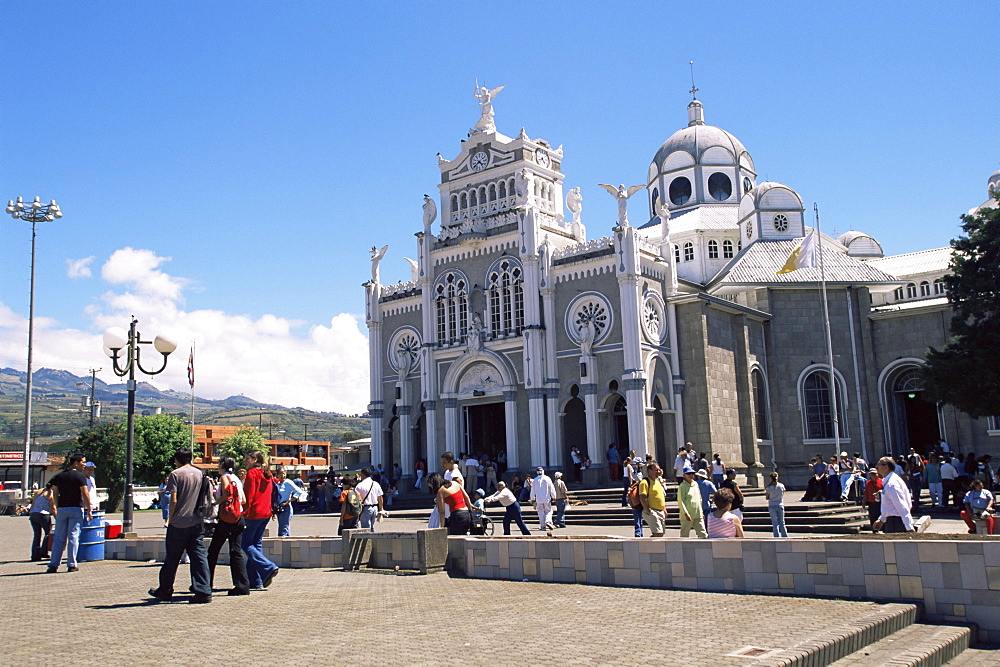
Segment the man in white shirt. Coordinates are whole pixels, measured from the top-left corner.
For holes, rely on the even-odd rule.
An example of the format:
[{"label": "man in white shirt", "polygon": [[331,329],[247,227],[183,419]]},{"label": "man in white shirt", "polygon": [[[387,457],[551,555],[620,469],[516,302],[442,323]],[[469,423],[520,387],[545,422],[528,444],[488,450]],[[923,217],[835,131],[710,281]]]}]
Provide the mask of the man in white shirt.
[{"label": "man in white shirt", "polygon": [[881,514],[879,518],[873,525],[873,530],[877,531],[884,528],[884,533],[897,533],[914,531],[913,521],[911,513],[911,497],[906,484],[895,471],[896,465],[891,457],[883,457],[878,462],[876,466],[878,473],[883,479]]},{"label": "man in white shirt", "polygon": [[470,498],[476,487],[477,477],[479,473],[479,462],[473,455],[469,455],[465,460],[465,474],[464,478],[466,482],[466,489],[470,496]]},{"label": "man in white shirt", "polygon": [[383,502],[383,491],[380,484],[373,479],[371,468],[366,467],[360,471],[361,481],[356,485],[355,490],[362,503],[362,510],[359,524],[361,528],[367,528],[374,532],[376,519],[379,515],[384,514]]},{"label": "man in white shirt", "polygon": [[942,508],[947,508],[953,496],[955,506],[959,507],[960,500],[956,480],[958,473],[957,469],[948,457],[942,457],[940,465],[940,470],[942,482],[942,493],[941,504]]},{"label": "man in white shirt", "polygon": [[[688,450],[684,447],[678,448],[678,453],[673,465],[673,468],[675,472],[675,480],[678,484],[684,480],[683,473],[684,468],[688,467]],[[633,461],[633,464],[640,468],[644,468],[644,464]]]},{"label": "man in white shirt", "polygon": [[94,477],[96,469],[95,463],[91,461],[87,461],[84,467],[84,473],[87,479],[87,484],[90,501],[90,508],[93,513],[100,509],[97,494],[96,483]]},{"label": "man in white shirt", "polygon": [[530,500],[534,502],[536,510],[538,515],[540,530],[554,530],[554,525],[552,519],[552,502],[555,496],[555,489],[554,484],[551,479],[546,475],[542,467],[536,469],[536,475],[531,484]]},{"label": "man in white shirt", "polygon": [[523,535],[530,535],[530,532],[524,522],[519,504],[511,491],[506,486],[502,481],[498,483],[498,489],[495,494],[484,499],[484,503],[499,502],[505,509],[505,514],[503,519],[504,531],[504,535],[511,535],[511,522],[516,523]]}]

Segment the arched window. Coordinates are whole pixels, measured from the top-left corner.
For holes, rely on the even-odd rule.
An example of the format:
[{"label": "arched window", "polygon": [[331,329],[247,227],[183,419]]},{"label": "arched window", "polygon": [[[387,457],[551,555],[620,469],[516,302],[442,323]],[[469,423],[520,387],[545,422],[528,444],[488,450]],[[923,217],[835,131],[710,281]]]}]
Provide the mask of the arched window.
[{"label": "arched window", "polygon": [[500,200],[505,199],[507,196],[506,181],[499,181],[498,196]]},{"label": "arched window", "polygon": [[516,259],[509,257],[502,257],[488,271],[485,294],[490,333],[494,338],[515,335],[519,335],[524,325],[524,300],[522,267]]},{"label": "arched window", "polygon": [[651,202],[651,210],[652,216],[656,216],[659,209],[660,203],[660,194],[658,188],[654,188],[652,193]]},{"label": "arched window", "polygon": [[898,301],[903,299],[904,297],[904,290],[901,286],[900,288],[896,289],[893,294],[894,300]]},{"label": "arched window", "polygon": [[[831,403],[831,396],[829,388],[829,370],[818,369],[811,372],[805,379],[802,386],[803,415],[805,422],[805,438],[810,439],[828,439],[834,437]],[[839,434],[842,438],[846,435],[844,415],[844,397],[842,389],[837,382],[836,389],[836,400],[839,418]]]},{"label": "arched window", "polygon": [[433,297],[434,298],[437,329],[437,343],[443,346],[461,343],[467,333],[469,300],[468,295],[468,281],[462,273],[457,271],[450,271],[439,277],[435,285]]},{"label": "arched window", "polygon": [[673,246],[675,258],[675,264],[679,264],[681,261],[681,251],[679,246],[672,244]]},{"label": "arched window", "polygon": [[915,283],[910,283],[906,285],[906,290],[907,298],[910,299],[917,297],[917,289]]},{"label": "arched window", "polygon": [[719,246],[717,241],[713,239],[708,241],[708,259],[719,259]]},{"label": "arched window", "polygon": [[920,296],[924,297],[926,296],[930,296],[931,291],[930,287],[930,283],[927,281],[922,281],[920,284]]},{"label": "arched window", "polygon": [[694,247],[692,242],[685,242],[683,249],[683,259],[685,262],[694,261]]},{"label": "arched window", "polygon": [[480,204],[487,204],[487,191],[485,186],[481,186],[478,191],[479,197],[478,195],[478,200]]},{"label": "arched window", "polygon": [[460,209],[464,209],[468,208],[468,203],[467,194],[463,192],[460,196]]},{"label": "arched window", "polygon": [[478,206],[478,199],[477,192],[474,188],[469,194],[469,203],[470,207],[474,207]]},{"label": "arched window", "polygon": [[489,186],[488,197],[490,202],[496,201],[497,197],[497,192],[495,183]]},{"label": "arched window", "polygon": [[453,213],[459,211],[458,197],[455,195],[451,195],[451,212]]},{"label": "arched window", "polygon": [[723,259],[730,259],[734,257],[733,245],[732,241],[727,239],[723,241]]},{"label": "arched window", "polygon": [[945,294],[945,285],[943,279],[939,278],[934,280],[933,285],[935,295]]},{"label": "arched window", "polygon": [[771,440],[771,436],[769,414],[769,406],[766,386],[763,374],[759,368],[754,368],[751,372],[751,382],[754,401],[754,411],[757,439],[762,440]]}]

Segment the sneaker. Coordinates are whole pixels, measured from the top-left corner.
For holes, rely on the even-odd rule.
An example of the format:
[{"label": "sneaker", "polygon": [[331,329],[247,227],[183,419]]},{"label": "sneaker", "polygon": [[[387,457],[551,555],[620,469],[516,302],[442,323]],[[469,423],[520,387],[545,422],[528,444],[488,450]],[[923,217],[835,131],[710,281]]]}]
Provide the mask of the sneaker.
[{"label": "sneaker", "polygon": [[270,586],[278,572],[280,568],[276,568],[262,581],[262,587],[266,589]]},{"label": "sneaker", "polygon": [[150,588],[148,591],[148,595],[160,601],[168,601],[172,599],[172,592],[168,593],[161,593],[158,589],[154,588]]},{"label": "sneaker", "polygon": [[57,573],[58,569],[59,568],[55,567],[49,566],[46,571],[47,574]]},{"label": "sneaker", "polygon": [[67,568],[67,572],[77,572],[79,571],[79,567],[73,566],[71,566]]}]

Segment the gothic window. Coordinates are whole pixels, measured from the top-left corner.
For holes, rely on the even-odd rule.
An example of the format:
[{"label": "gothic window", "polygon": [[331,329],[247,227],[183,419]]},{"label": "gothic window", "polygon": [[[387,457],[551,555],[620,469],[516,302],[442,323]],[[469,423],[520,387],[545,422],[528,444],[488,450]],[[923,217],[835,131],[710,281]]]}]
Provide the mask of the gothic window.
[{"label": "gothic window", "polygon": [[501,337],[513,335],[519,335],[524,325],[523,271],[518,261],[510,257],[502,257],[491,268],[487,275],[486,294],[490,332],[493,337]]},{"label": "gothic window", "polygon": [[767,391],[763,374],[759,368],[754,368],[751,373],[751,381],[754,400],[754,411],[757,439],[762,440],[771,440]]},{"label": "gothic window", "polygon": [[476,190],[472,190],[469,195],[469,203],[470,207],[476,207],[478,204],[478,199]]},{"label": "gothic window", "polygon": [[[803,382],[802,397],[804,412],[806,439],[828,439],[834,437],[829,384],[829,370],[818,369],[811,372]],[[836,389],[836,400],[838,411],[841,437],[846,435],[845,429],[843,392],[838,382]]]},{"label": "gothic window", "polygon": [[466,193],[462,192],[460,196],[460,209],[464,209],[468,208],[468,202]]},{"label": "gothic window", "polygon": [[924,297],[926,296],[930,296],[931,291],[930,287],[930,283],[927,281],[922,281],[920,284],[920,296]]},{"label": "gothic window", "polygon": [[677,245],[673,245],[674,252],[675,258],[675,263],[678,264],[681,262],[681,251],[679,246]]},{"label": "gothic window", "polygon": [[734,257],[733,245],[732,241],[727,239],[723,241],[723,259],[730,259]]},{"label": "gothic window", "polygon": [[490,184],[488,193],[489,201],[494,202],[497,198],[497,193],[495,184]]},{"label": "gothic window", "polygon": [[708,259],[719,259],[719,246],[717,240],[708,240]]},{"label": "gothic window", "polygon": [[457,195],[451,195],[451,212],[453,213],[459,211],[459,204]]},{"label": "gothic window", "polygon": [[451,345],[461,343],[467,331],[468,315],[468,282],[464,275],[457,271],[450,271],[441,276],[436,283],[433,296],[435,304],[437,331],[437,344],[442,345]]},{"label": "gothic window", "polygon": [[587,292],[580,294],[571,301],[566,310],[564,322],[567,335],[575,345],[583,344],[587,336],[591,336],[589,343],[591,345],[604,339],[609,333],[613,319],[613,313],[610,304],[604,296],[596,292]]},{"label": "gothic window", "polygon": [[694,261],[694,250],[693,243],[689,242],[685,242],[683,249],[683,259],[685,262]]},{"label": "gothic window", "polygon": [[499,181],[498,196],[500,200],[505,199],[507,196],[506,181]]},{"label": "gothic window", "polygon": [[478,199],[480,204],[482,205],[487,203],[487,191],[485,186],[479,187],[479,197]]},{"label": "gothic window", "polygon": [[742,249],[742,238],[740,235],[737,240],[737,252],[741,251]]},{"label": "gothic window", "polygon": [[934,294],[936,295],[945,294],[945,285],[943,279],[939,278],[934,280],[933,284]]},{"label": "gothic window", "polygon": [[916,287],[915,283],[909,283],[906,287],[907,298],[910,299],[915,298],[917,294]]}]

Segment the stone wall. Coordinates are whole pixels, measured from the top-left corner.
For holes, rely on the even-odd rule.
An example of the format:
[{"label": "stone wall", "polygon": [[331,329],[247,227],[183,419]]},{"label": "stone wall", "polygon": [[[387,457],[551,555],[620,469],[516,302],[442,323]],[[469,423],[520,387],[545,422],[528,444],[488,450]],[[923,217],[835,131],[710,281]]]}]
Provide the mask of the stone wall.
[{"label": "stone wall", "polygon": [[[338,568],[342,566],[342,540],[338,537],[313,537],[309,538],[290,537],[286,538],[267,538],[263,540],[264,554],[281,568]],[[161,563],[165,556],[165,540],[161,537],[150,538],[118,539],[105,541],[105,558],[111,560],[148,561],[153,560]],[[228,546],[224,545],[219,557],[218,565],[228,565]],[[205,540],[207,549],[209,540]]]},{"label": "stone wall", "polygon": [[1000,642],[1000,541],[957,541],[915,540],[902,541],[789,539],[704,540],[609,538],[568,540],[539,538],[478,539],[453,537],[449,539],[451,569],[475,578],[555,582],[745,593],[829,597],[922,603],[926,618],[933,621],[977,624],[981,641]]}]

